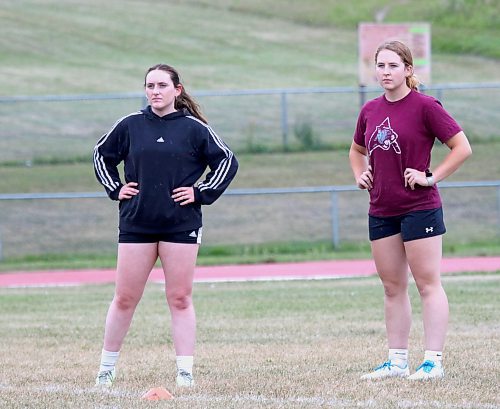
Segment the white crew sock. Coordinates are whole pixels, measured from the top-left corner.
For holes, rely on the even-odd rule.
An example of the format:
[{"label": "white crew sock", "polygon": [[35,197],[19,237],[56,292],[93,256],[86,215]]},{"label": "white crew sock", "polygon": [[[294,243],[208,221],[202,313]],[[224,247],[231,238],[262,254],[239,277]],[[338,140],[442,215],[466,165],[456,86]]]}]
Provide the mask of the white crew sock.
[{"label": "white crew sock", "polygon": [[114,369],[119,356],[120,351],[114,352],[104,350],[102,350],[100,367],[99,371],[105,371],[112,370]]},{"label": "white crew sock", "polygon": [[176,360],[177,370],[180,371],[182,370],[191,374],[193,373],[193,356],[176,356]]},{"label": "white crew sock", "polygon": [[437,365],[441,365],[442,363],[442,351],[436,351],[426,350],[424,356],[424,361],[427,360],[434,362]]},{"label": "white crew sock", "polygon": [[388,357],[392,364],[396,365],[402,368],[406,367],[408,363],[408,350],[406,349],[389,349],[389,353]]}]

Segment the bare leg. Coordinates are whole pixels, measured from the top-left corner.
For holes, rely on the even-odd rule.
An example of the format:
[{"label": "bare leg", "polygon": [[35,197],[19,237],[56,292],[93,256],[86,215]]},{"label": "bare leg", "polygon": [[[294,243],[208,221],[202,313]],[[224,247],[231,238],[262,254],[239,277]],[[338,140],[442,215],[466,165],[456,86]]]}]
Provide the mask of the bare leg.
[{"label": "bare leg", "polygon": [[399,234],[371,241],[372,252],[378,273],[383,284],[385,293],[384,297],[385,319],[388,342],[389,349],[407,349],[411,323],[411,307],[408,292],[408,266],[406,258],[404,245],[400,234]]},{"label": "bare leg", "polygon": [[192,292],[194,272],[198,252],[199,244],[193,244],[175,243],[159,242],[159,253],[165,277],[165,289],[167,301],[171,314],[171,322],[172,336],[175,350],[177,356],[192,356],[194,352],[196,332],[196,321],[195,312],[192,300]]},{"label": "bare leg", "polygon": [[406,242],[405,246],[409,264],[421,298],[423,311],[423,318],[426,350],[443,351],[448,324],[449,310],[447,297],[441,283],[440,273],[442,254],[442,235],[428,238]]},{"label": "bare leg", "polygon": [[146,283],[150,273],[158,256],[158,243],[120,243],[118,247],[118,257],[116,279],[115,295],[109,308],[106,320],[104,339],[104,349],[108,351],[119,351],[130,326],[135,310],[143,294]]}]

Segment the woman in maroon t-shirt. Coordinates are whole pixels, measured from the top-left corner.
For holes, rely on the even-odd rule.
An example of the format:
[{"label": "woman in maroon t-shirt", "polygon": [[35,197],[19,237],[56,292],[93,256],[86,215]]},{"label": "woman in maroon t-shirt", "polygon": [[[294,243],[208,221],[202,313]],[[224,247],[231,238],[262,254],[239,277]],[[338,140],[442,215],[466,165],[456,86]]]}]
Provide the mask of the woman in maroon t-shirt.
[{"label": "woman in maroon t-shirt", "polygon": [[[381,44],[375,55],[377,80],[384,89],[383,95],[365,104],[360,112],[349,155],[351,165],[358,187],[370,191],[369,233],[374,260],[385,291],[384,304],[389,353],[388,360],[361,379],[378,379],[390,377],[408,377],[417,380],[443,377],[442,356],[449,315],[447,297],[441,284],[440,269],[442,254],[442,235],[445,231],[440,197],[436,184],[457,170],[472,152],[468,140],[461,128],[436,99],[417,92],[418,82],[413,73],[413,60],[409,48],[398,40]],[[411,307],[408,293],[409,267],[414,278],[422,301],[425,342],[424,360],[413,375],[409,376],[408,359],[408,344],[411,322]],[[449,147],[450,151],[439,165],[430,172],[431,151],[436,138]]]}]

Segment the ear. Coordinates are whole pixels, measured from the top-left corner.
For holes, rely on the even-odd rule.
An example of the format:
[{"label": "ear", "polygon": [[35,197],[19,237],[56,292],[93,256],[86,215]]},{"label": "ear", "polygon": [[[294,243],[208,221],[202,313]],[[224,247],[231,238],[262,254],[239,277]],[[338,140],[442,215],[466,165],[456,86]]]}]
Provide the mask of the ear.
[{"label": "ear", "polygon": [[405,71],[406,77],[410,77],[414,74],[414,70],[413,66],[409,65],[406,65],[405,67]]},{"label": "ear", "polygon": [[183,89],[183,88],[182,84],[180,84],[176,87],[176,91],[175,96],[177,97],[182,93]]}]

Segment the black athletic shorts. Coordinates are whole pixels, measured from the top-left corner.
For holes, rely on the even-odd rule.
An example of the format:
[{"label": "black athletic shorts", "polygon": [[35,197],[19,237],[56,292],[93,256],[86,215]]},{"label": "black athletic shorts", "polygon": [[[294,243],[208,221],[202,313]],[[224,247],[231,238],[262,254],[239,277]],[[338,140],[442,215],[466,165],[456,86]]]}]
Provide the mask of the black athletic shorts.
[{"label": "black athletic shorts", "polygon": [[136,233],[128,232],[120,230],[119,235],[119,243],[156,243],[161,241],[165,242],[193,244],[201,244],[202,232],[201,226],[199,229],[172,233],[152,234]]},{"label": "black athletic shorts", "polygon": [[444,223],[442,206],[440,208],[428,210],[420,210],[397,216],[389,217],[378,217],[369,215],[369,239],[372,241],[400,233],[404,242],[445,234],[446,230]]}]

